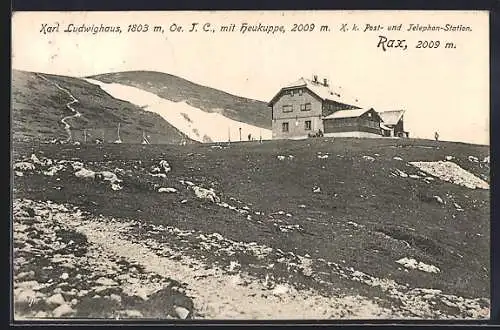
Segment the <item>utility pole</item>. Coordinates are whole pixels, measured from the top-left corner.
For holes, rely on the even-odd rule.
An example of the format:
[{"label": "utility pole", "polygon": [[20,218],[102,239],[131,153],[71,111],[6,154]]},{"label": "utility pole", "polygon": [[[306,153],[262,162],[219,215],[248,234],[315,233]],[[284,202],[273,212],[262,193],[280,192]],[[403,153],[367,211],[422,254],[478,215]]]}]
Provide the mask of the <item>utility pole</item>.
[{"label": "utility pole", "polygon": [[151,144],[148,137],[143,129],[143,137],[142,144]]},{"label": "utility pole", "polygon": [[242,130],[240,126],[239,130],[239,134],[240,142],[242,141]]},{"label": "utility pole", "polygon": [[117,133],[117,141],[116,139],[115,143],[122,143],[120,136],[120,123],[121,125],[120,121],[118,124]]}]

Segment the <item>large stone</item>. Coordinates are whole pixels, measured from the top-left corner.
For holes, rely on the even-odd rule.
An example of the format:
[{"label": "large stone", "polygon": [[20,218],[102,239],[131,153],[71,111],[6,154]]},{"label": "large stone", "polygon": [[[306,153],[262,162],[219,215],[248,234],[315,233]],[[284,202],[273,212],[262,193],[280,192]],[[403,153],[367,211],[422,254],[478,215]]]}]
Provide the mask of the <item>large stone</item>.
[{"label": "large stone", "polygon": [[37,164],[41,163],[40,162],[38,158],[35,154],[32,154],[30,158],[33,163]]},{"label": "large stone", "polygon": [[80,290],[77,294],[78,297],[83,297],[87,295],[88,295],[89,291],[87,290]]},{"label": "large stone", "polygon": [[14,292],[14,301],[17,303],[29,304],[33,302],[36,298],[36,293],[34,290],[30,289],[19,289]]},{"label": "large stone", "polygon": [[115,173],[108,171],[103,171],[98,173],[97,174],[101,176],[102,180],[112,182],[110,183],[115,183],[123,181],[119,179]]},{"label": "large stone", "polygon": [[48,170],[43,172],[44,175],[49,176],[53,176],[59,172],[60,171],[64,169],[64,165],[58,164],[57,165],[51,166]]},{"label": "large stone", "polygon": [[187,319],[189,317],[190,313],[191,312],[187,309],[183,307],[178,306],[174,308],[176,315],[181,319]]},{"label": "large stone", "polygon": [[69,315],[74,313],[74,311],[69,304],[62,304],[53,310],[52,315],[57,318],[65,316],[69,316]]},{"label": "large stone", "polygon": [[273,295],[278,296],[284,295],[288,293],[290,290],[288,286],[282,284],[278,284],[273,290]]},{"label": "large stone", "polygon": [[116,183],[112,183],[111,186],[112,190],[117,191],[122,190],[123,188],[122,186]]},{"label": "large stone", "polygon": [[35,165],[29,162],[18,162],[14,164],[13,169],[19,171],[31,171],[35,170]]},{"label": "large stone", "polygon": [[120,295],[114,294],[112,294],[111,293],[110,298],[112,301],[116,301],[117,303],[121,303],[122,299]]},{"label": "large stone", "polygon": [[220,203],[220,199],[213,190],[211,190],[196,186],[193,186],[192,188],[197,198],[202,199],[208,200],[214,203]]},{"label": "large stone", "polygon": [[72,167],[75,171],[78,170],[83,169],[83,163],[81,162],[76,161],[72,161],[70,162]]},{"label": "large stone", "polygon": [[64,298],[61,293],[57,293],[46,299],[46,303],[50,305],[62,305],[66,303],[65,299]]},{"label": "large stone", "polygon": [[30,281],[19,282],[14,286],[17,288],[31,289],[35,287],[39,286],[39,282],[34,280]]},{"label": "large stone", "polygon": [[178,191],[174,188],[169,187],[167,188],[166,188],[162,187],[163,188],[159,188],[158,191],[160,193],[166,192],[167,193],[175,193]]},{"label": "large stone", "polygon": [[104,277],[100,277],[100,278],[96,280],[96,283],[103,286],[114,286],[118,285],[118,283],[111,279]]},{"label": "large stone", "polygon": [[432,197],[439,203],[442,204],[444,204],[444,203],[443,199],[439,196],[436,195]]},{"label": "large stone", "polygon": [[159,164],[161,168],[162,168],[164,173],[166,174],[171,171],[171,168],[168,162],[164,160],[161,160]]},{"label": "large stone", "polygon": [[373,161],[375,160],[375,158],[370,156],[365,155],[362,157],[364,160]]},{"label": "large stone", "polygon": [[94,287],[93,289],[95,293],[101,293],[105,291],[110,287],[107,286],[97,286],[99,287]]},{"label": "large stone", "polygon": [[81,169],[76,172],[75,171],[75,176],[79,178],[90,179],[94,179],[96,174],[94,171],[83,168],[81,168]]}]

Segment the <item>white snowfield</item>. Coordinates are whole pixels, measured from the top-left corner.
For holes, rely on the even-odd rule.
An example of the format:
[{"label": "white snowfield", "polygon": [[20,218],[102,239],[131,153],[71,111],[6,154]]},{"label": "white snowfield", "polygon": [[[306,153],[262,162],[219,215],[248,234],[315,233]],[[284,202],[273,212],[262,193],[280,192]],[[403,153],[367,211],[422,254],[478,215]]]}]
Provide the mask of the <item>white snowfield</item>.
[{"label": "white snowfield", "polygon": [[169,123],[192,139],[201,142],[227,142],[230,138],[230,141],[240,141],[240,128],[242,141],[248,141],[248,135],[251,134],[252,139],[259,139],[268,140],[272,138],[272,134],[271,130],[266,129],[251,125],[228,118],[216,112],[210,113],[189,105],[185,101],[179,102],[175,102],[162,98],[157,95],[138,88],[115,83],[104,83],[100,81],[92,79],[83,79],[92,84],[97,85],[107,93],[117,99],[127,101],[148,111],[156,113],[163,117]]},{"label": "white snowfield", "polygon": [[450,161],[439,161],[435,162],[408,162],[412,165],[429,174],[440,178],[441,180],[464,186],[471,189],[489,189],[489,184],[468,171],[464,169],[455,163]]}]

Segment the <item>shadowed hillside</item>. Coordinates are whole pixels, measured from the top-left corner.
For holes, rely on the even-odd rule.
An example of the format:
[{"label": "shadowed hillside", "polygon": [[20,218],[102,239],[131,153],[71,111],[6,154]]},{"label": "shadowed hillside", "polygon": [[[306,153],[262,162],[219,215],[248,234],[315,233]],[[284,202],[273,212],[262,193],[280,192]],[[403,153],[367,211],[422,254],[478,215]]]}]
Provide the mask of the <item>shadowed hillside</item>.
[{"label": "shadowed hillside", "polygon": [[83,129],[87,129],[88,139],[103,138],[108,142],[113,142],[117,137],[117,124],[121,124],[121,138],[123,142],[134,143],[141,143],[143,132],[149,135],[152,143],[170,143],[177,144],[189,140],[184,135],[158,115],[144,110],[128,102],[115,99],[103,91],[99,87],[77,78],[12,70],[12,135],[14,140],[32,139],[46,141],[54,139],[66,139],[67,135],[61,119],[72,114],[66,105],[72,100],[67,91],[78,101],[71,106],[76,110],[81,113],[80,117],[67,120],[74,135],[73,140],[83,140]]},{"label": "shadowed hillside", "polygon": [[271,128],[271,116],[270,111],[265,102],[255,100],[237,96],[212,88],[203,86],[173,75],[158,72],[146,71],[127,71],[129,72],[110,73],[97,75],[89,77],[106,83],[117,83],[132,86],[156,94],[161,97],[176,102],[185,101],[190,105],[208,112],[217,112],[231,119],[264,128]]}]

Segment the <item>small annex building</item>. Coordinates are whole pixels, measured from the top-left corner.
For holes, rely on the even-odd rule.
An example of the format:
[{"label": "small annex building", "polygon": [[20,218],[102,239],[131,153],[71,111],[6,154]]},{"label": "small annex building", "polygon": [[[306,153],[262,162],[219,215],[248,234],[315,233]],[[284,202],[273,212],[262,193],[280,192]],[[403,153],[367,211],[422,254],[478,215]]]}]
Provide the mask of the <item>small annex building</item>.
[{"label": "small annex building", "polygon": [[383,136],[390,137],[409,137],[409,132],[404,130],[404,123],[403,119],[404,115],[404,110],[389,110],[387,111],[383,111],[379,112],[381,118],[383,122],[381,126]]},{"label": "small annex building", "polygon": [[337,111],[328,116],[323,118],[324,132],[324,136],[331,137],[381,137],[381,119],[378,113],[372,108],[359,108],[361,109],[341,110]]}]

